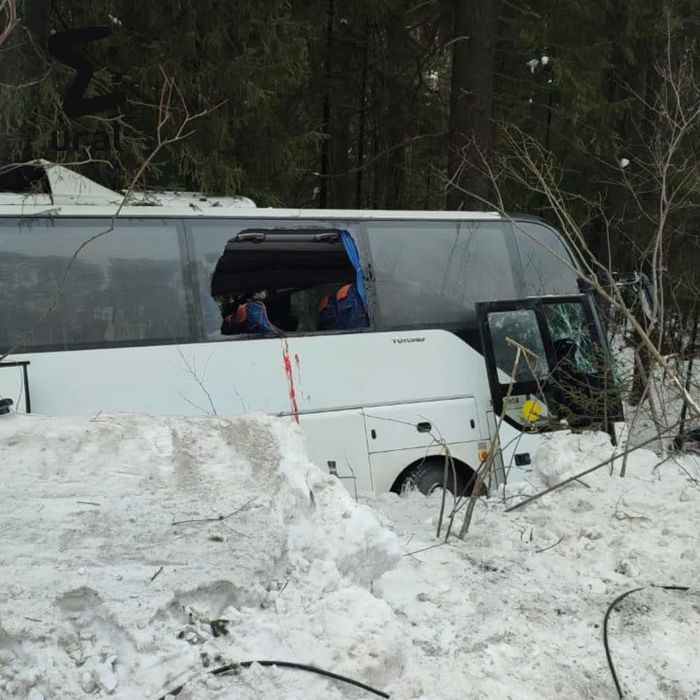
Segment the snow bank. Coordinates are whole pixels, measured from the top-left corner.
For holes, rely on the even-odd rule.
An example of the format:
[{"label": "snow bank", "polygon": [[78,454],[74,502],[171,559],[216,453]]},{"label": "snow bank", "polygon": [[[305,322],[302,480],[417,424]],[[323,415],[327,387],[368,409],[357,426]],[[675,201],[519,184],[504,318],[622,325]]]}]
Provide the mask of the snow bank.
[{"label": "snow bank", "polygon": [[158,697],[187,681],[179,700],[199,698],[345,698],[337,684],[300,672],[253,668],[235,678],[206,676],[206,670],[234,661],[277,659],[317,665],[381,686],[402,667],[407,643],[390,607],[368,591],[371,581],[395,565],[398,542],[366,506],[356,505],[339,482],[307,462],[300,434],[286,422],[255,416],[235,420],[100,416],[92,420],[10,416],[0,421],[3,487],[0,496],[0,698]]},{"label": "snow bank", "polygon": [[[624,480],[605,467],[518,510],[505,514],[501,491],[479,502],[467,540],[443,544],[434,537],[440,497],[380,495],[369,506],[356,504],[338,481],[308,463],[299,434],[291,423],[256,416],[233,420],[101,416],[93,420],[10,416],[0,419],[2,486],[0,494],[0,698],[39,700],[85,698],[158,698],[186,682],[177,700],[331,700],[372,697],[360,690],[304,672],[255,666],[234,676],[212,677],[206,671],[233,661],[277,659],[312,664],[382,688],[395,700],[617,698],[602,644],[602,621],[609,603],[625,590],[655,584],[691,586],[687,592],[647,588],[631,595],[610,616],[610,644],[626,698],[700,698],[700,594],[700,459],[687,457],[661,462],[653,453],[639,450],[630,456]],[[534,457],[530,484],[506,489],[507,504],[608,458],[612,450],[606,436],[553,434]]]}]

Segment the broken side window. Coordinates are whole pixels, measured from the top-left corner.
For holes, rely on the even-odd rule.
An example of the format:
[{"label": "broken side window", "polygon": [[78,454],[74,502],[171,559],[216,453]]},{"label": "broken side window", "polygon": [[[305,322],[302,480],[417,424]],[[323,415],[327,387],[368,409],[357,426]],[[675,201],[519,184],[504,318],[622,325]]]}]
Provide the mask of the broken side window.
[{"label": "broken side window", "polygon": [[[228,232],[228,237],[221,247],[208,275],[200,263],[199,286],[206,337],[212,340],[223,336],[264,335],[359,329],[369,325],[364,277],[358,251],[350,232],[340,229],[279,227],[266,228],[250,227]],[[200,243],[197,236],[193,236],[195,251]]]}]

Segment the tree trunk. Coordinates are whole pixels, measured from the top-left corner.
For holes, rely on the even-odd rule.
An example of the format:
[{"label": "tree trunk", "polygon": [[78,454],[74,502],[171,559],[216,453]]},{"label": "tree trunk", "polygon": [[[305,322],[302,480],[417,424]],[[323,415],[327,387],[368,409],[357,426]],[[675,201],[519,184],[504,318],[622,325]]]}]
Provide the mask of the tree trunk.
[{"label": "tree trunk", "polygon": [[[44,65],[43,51],[48,33],[49,0],[36,0],[32,2],[18,3],[19,22],[3,44],[0,54],[0,84],[15,86],[15,89],[0,87],[0,110],[5,106],[9,108],[10,119],[4,120],[10,133],[4,134],[0,141],[0,190],[24,190],[39,176],[35,169],[27,167],[4,170],[6,166],[30,160],[34,157],[32,145],[33,133],[30,124],[35,121],[32,114],[20,115],[20,120],[12,106],[12,101],[21,99],[27,103],[31,103],[16,87],[34,80],[41,75]],[[38,87],[30,85],[21,89],[36,92]]]},{"label": "tree trunk", "polygon": [[329,183],[329,208],[346,208],[350,206],[350,198],[349,193],[351,177],[348,173],[350,166],[349,158],[350,130],[350,117],[348,109],[337,109],[333,121],[330,170],[331,176]]},{"label": "tree trunk", "polygon": [[370,25],[369,20],[366,20],[365,29],[365,36],[363,58],[363,67],[361,85],[361,91],[359,107],[359,120],[357,142],[357,155],[356,164],[357,170],[356,179],[355,208],[362,208],[362,187],[364,160],[366,117],[367,89],[368,67],[368,53],[370,34]]},{"label": "tree trunk", "polygon": [[382,103],[384,110],[382,122],[382,147],[385,152],[382,157],[384,168],[383,190],[381,204],[382,208],[391,209],[402,209],[402,196],[405,173],[405,145],[402,145],[410,128],[410,120],[406,116],[410,112],[411,104],[407,99],[407,84],[402,75],[405,63],[406,37],[406,16],[404,12],[399,12],[389,16],[386,21],[386,50],[383,68],[383,88]]},{"label": "tree trunk", "polygon": [[483,162],[490,157],[493,139],[492,107],[499,0],[454,0],[454,32],[452,42],[452,69],[448,151],[448,176],[454,180],[447,194],[447,207],[453,209],[467,208],[474,209],[488,208],[482,200],[488,198],[490,191],[489,177],[484,171]]},{"label": "tree trunk", "polygon": [[323,128],[324,138],[321,155],[321,175],[319,204],[320,208],[326,208],[328,204],[328,192],[330,144],[331,132],[330,124],[331,118],[331,108],[333,37],[334,14],[335,10],[334,0],[328,0],[327,9],[326,44],[326,51],[325,70],[326,84],[323,105]]}]

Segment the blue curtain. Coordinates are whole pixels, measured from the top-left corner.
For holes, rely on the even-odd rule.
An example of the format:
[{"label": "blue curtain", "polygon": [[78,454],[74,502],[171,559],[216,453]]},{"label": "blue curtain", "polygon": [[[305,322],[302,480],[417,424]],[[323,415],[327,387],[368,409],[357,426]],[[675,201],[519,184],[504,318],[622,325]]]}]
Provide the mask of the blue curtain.
[{"label": "blue curtain", "polygon": [[342,242],[347,255],[356,272],[356,286],[365,307],[367,307],[367,303],[366,292],[359,253],[356,245],[352,237],[349,232],[341,229],[340,233]]}]

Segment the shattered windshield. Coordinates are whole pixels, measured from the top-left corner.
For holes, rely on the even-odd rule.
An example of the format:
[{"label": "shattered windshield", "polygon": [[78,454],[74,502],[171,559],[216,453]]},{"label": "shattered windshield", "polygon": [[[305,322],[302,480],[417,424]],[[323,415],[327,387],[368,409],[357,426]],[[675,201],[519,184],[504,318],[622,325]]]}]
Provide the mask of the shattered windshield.
[{"label": "shattered windshield", "polygon": [[567,339],[572,341],[575,345],[574,356],[575,364],[580,371],[590,374],[594,373],[596,365],[595,358],[595,352],[590,331],[583,307],[580,302],[565,302],[567,303],[544,304],[544,312],[552,339],[555,343]]}]

